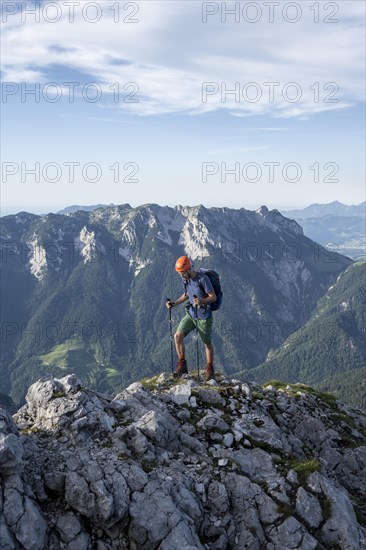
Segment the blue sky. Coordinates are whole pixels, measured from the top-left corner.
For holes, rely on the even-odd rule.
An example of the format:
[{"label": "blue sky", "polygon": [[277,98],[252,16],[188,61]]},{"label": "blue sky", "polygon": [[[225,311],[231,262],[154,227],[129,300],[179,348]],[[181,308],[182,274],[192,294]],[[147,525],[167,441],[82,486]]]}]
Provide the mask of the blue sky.
[{"label": "blue sky", "polygon": [[[198,204],[252,208],[265,204],[271,208],[292,208],[337,200],[351,205],[365,200],[364,173],[364,2],[319,2],[319,23],[310,7],[314,2],[297,1],[298,11],[274,12],[272,24],[264,2],[256,2],[258,21],[250,23],[255,11],[241,12],[222,21],[221,2],[119,2],[119,22],[114,21],[116,2],[95,2],[96,7],[83,12],[88,2],[80,2],[75,8],[73,23],[64,2],[60,0],[57,13],[54,7],[44,11],[47,1],[39,6],[39,22],[32,14],[22,15],[15,2],[3,2],[2,73],[2,162],[1,215],[25,210],[37,213],[57,210],[71,204],[121,203]],[[32,94],[23,95],[32,86],[40,92],[39,103]],[[26,171],[36,167],[40,175],[39,181]],[[130,92],[138,102],[128,103],[123,101]],[[64,82],[73,83],[75,93],[71,102],[70,86]],[[53,102],[55,91],[63,95],[59,101]],[[71,177],[70,163],[74,163],[74,182]],[[216,12],[203,21],[205,11]],[[246,9],[247,2],[240,2],[240,10]],[[236,87],[236,95],[224,93]],[[92,103],[95,92],[102,96]],[[202,89],[209,92],[203,102]],[[236,174],[225,174],[225,170],[236,170]],[[121,91],[117,99],[115,82]],[[94,23],[84,19],[101,18]],[[325,18],[339,22],[326,23]],[[274,171],[270,181],[270,165]]]}]

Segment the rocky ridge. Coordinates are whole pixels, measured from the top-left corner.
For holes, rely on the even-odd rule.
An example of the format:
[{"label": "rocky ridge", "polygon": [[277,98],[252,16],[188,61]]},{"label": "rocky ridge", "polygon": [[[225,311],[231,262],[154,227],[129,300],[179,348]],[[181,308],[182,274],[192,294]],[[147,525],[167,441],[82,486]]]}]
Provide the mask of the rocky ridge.
[{"label": "rocky ridge", "polygon": [[2,549],[133,550],[256,549],[277,550],[318,550],[325,549],[360,550],[366,546],[366,521],[364,489],[366,485],[366,415],[344,405],[328,394],[319,394],[307,386],[274,384],[266,387],[220,377],[205,385],[189,374],[178,383],[163,375],[131,385],[113,399],[84,387],[75,376],[38,381],[29,388],[25,405],[12,417],[0,408],[0,536]]}]

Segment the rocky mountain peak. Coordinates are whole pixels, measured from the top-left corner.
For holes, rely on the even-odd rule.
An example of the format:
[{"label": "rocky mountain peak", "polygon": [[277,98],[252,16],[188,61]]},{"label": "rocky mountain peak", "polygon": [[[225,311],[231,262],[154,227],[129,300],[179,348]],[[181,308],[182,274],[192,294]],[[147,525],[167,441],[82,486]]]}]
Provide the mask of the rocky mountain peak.
[{"label": "rocky mountain peak", "polygon": [[12,418],[0,408],[1,536],[3,548],[48,549],[157,549],[162,550],[201,549],[213,550],[241,548],[280,550],[294,548],[304,550],[335,548],[361,550],[366,544],[364,488],[366,481],[366,416],[344,405],[328,394],[321,394],[304,385],[285,385],[275,382],[265,387],[220,376],[206,385],[195,376],[185,375],[178,383],[165,373],[131,385],[116,396],[107,396],[88,389],[73,374],[61,379],[41,379],[29,388],[25,405]]},{"label": "rocky mountain peak", "polygon": [[268,206],[262,205],[261,207],[256,210],[256,213],[262,216],[263,216],[267,215],[269,211],[267,207]]},{"label": "rocky mountain peak", "polygon": [[260,222],[265,224],[271,228],[276,231],[285,230],[289,231],[297,235],[303,235],[303,229],[295,220],[289,219],[284,216],[276,209],[270,210],[264,205],[255,211],[258,216],[257,218]]}]

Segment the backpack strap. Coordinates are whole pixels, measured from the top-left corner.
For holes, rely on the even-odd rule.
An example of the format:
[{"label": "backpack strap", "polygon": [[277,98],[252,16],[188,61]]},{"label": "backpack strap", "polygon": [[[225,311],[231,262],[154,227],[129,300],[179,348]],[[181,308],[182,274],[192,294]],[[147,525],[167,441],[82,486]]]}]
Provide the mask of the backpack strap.
[{"label": "backpack strap", "polygon": [[188,294],[187,288],[188,284],[188,281],[183,281],[184,289],[185,294],[189,295]]},{"label": "backpack strap", "polygon": [[203,274],[200,270],[198,271],[199,275],[199,281],[197,285],[199,289],[200,289],[202,293],[205,297],[208,296],[203,287],[200,281],[201,281],[201,278]]}]

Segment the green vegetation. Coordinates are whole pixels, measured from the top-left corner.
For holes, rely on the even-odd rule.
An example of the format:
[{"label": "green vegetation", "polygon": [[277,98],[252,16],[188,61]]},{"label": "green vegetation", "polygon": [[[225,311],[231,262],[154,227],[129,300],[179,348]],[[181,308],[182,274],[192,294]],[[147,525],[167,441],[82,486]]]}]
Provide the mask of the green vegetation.
[{"label": "green vegetation", "polygon": [[62,391],[57,391],[59,392],[54,392],[52,396],[52,399],[60,398],[65,397],[66,394]]},{"label": "green vegetation", "polygon": [[313,472],[320,471],[321,467],[320,461],[313,459],[307,458],[303,459],[289,458],[277,457],[272,460],[280,472],[281,471],[282,475],[287,475],[289,470],[293,470],[297,473],[300,485],[305,485],[308,478]]},{"label": "green vegetation", "polygon": [[353,494],[352,496],[353,506],[354,504],[354,509],[358,523],[364,527],[366,527],[366,497],[364,496],[361,497],[358,495]]},{"label": "green vegetation", "polygon": [[59,372],[57,376],[63,376],[68,373],[74,373],[87,384],[94,387],[100,385],[103,380],[111,385],[117,381],[121,374],[114,368],[102,365],[99,359],[100,353],[97,345],[93,344],[86,346],[82,340],[75,339],[66,341],[53,347],[49,353],[39,356],[42,366],[47,367],[51,366],[64,372]]},{"label": "green vegetation", "polygon": [[147,473],[149,473],[153,471],[158,465],[159,464],[155,461],[149,461],[145,459],[143,461],[142,459],[141,465],[142,469]]},{"label": "green vegetation", "polygon": [[299,383],[292,384],[288,384],[277,380],[272,380],[265,383],[263,387],[273,386],[277,390],[285,390],[289,395],[295,396],[299,392],[304,393],[308,393],[322,400],[328,406],[333,409],[337,409],[336,404],[337,399],[335,395],[331,393],[327,392],[322,392],[315,389],[307,385]]},{"label": "green vegetation", "polygon": [[263,441],[256,440],[256,439],[247,434],[246,434],[245,438],[248,440],[253,447],[259,448],[269,453],[274,454],[278,453],[279,449],[276,448],[271,445],[270,444]]},{"label": "green vegetation", "polygon": [[128,461],[130,457],[129,456],[128,454],[124,452],[121,452],[118,454],[118,458],[122,461]]},{"label": "green vegetation", "polygon": [[262,385],[265,387],[271,386],[276,390],[286,390],[287,386],[291,387],[291,391],[293,391],[298,392],[296,391],[315,393],[315,391],[310,386],[303,384],[299,383],[291,384],[286,383],[279,380],[269,380]]},{"label": "green vegetation", "polygon": [[356,408],[359,408],[366,411],[366,366],[348,371],[347,372],[330,377],[322,381],[319,385],[319,389],[333,392],[337,394],[341,400]]},{"label": "green vegetation", "polygon": [[332,513],[332,506],[331,502],[326,496],[322,495],[317,498],[319,498],[319,502],[322,510],[322,514],[324,519],[324,521],[326,521],[331,517]]},{"label": "green vegetation", "polygon": [[321,464],[318,460],[314,459],[305,459],[303,460],[295,460],[289,463],[289,467],[295,471],[298,475],[299,480],[301,485],[304,485],[311,473],[321,470]]},{"label": "green vegetation", "polygon": [[37,434],[41,436],[45,436],[46,434],[46,430],[43,429],[36,426],[32,426],[32,427],[28,429],[26,428],[22,430],[21,429],[21,434],[24,435]]},{"label": "green vegetation", "polygon": [[295,508],[293,505],[280,502],[278,502],[277,505],[277,510],[282,516],[281,521],[293,516],[294,512],[295,512]]},{"label": "green vegetation", "polygon": [[[299,330],[294,333],[277,349],[268,354],[266,362],[255,368],[242,373],[245,377],[262,383],[270,379],[273,386],[279,388],[276,378],[287,380],[289,384],[299,388],[299,391],[308,391],[305,386],[303,390],[298,383],[308,384],[324,392],[320,397],[331,407],[335,407],[335,396],[350,405],[366,410],[366,284],[366,264],[358,262],[341,274],[337,281],[319,301],[310,319]],[[333,398],[329,392],[335,393]]]},{"label": "green vegetation", "polygon": [[52,364],[56,365],[60,369],[67,369],[68,365],[68,358],[71,354],[69,353],[75,350],[80,357],[81,360],[86,359],[83,356],[83,349],[82,352],[79,348],[81,344],[76,341],[67,341],[55,346],[50,353],[39,356],[44,365],[48,365]]},{"label": "green vegetation", "polygon": [[259,392],[255,390],[251,392],[251,398],[254,400],[263,399],[263,394],[262,394]]},{"label": "green vegetation", "polygon": [[144,378],[141,380],[140,381],[143,386],[145,389],[152,390],[157,388],[158,383],[157,381],[160,375],[158,375],[148,378]]}]

